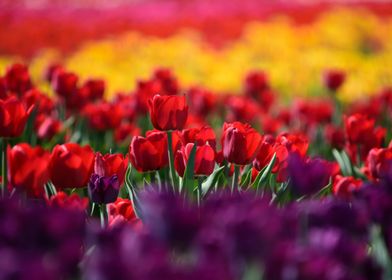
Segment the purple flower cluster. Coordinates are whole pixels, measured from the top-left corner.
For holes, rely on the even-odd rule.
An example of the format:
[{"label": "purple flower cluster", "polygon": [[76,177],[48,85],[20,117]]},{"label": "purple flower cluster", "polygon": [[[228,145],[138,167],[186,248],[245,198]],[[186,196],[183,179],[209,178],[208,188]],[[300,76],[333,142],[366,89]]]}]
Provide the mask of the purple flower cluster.
[{"label": "purple flower cluster", "polygon": [[49,208],[42,204],[20,205],[21,201],[11,200],[6,201],[0,201],[0,279],[26,279],[33,280],[66,279],[74,277],[78,275],[78,265],[82,259],[83,255],[83,243],[86,230],[85,217],[83,213],[79,211],[74,211],[58,208]]},{"label": "purple flower cluster", "polygon": [[[392,204],[392,192],[384,181],[377,184],[363,188],[351,202],[330,198],[322,200],[305,200],[279,207],[268,200],[249,193],[239,193],[217,192],[204,201],[200,207],[181,196],[167,191],[159,192],[150,187],[140,194],[142,227],[136,227],[130,224],[122,223],[103,229],[91,222],[83,212],[45,206],[41,204],[23,205],[13,200],[0,202],[0,279],[71,279],[81,277],[85,279],[265,279],[338,280],[352,279],[359,280],[383,278],[383,269],[369,252],[370,238],[370,228],[375,224],[381,225],[385,240],[390,247],[392,220],[388,212]],[[369,211],[369,207],[375,207],[374,211]]]},{"label": "purple flower cluster", "polygon": [[199,208],[181,197],[167,192],[161,193],[149,191],[143,195],[143,229],[138,232],[127,226],[118,227],[102,233],[96,241],[94,250],[85,263],[84,271],[87,278],[102,279],[242,279],[251,275],[257,279],[318,279],[382,279],[382,271],[376,262],[368,253],[368,227],[370,220],[357,206],[350,206],[347,202],[337,200],[309,201],[281,208],[271,205],[268,200],[248,194],[236,194],[220,193],[212,196]]}]

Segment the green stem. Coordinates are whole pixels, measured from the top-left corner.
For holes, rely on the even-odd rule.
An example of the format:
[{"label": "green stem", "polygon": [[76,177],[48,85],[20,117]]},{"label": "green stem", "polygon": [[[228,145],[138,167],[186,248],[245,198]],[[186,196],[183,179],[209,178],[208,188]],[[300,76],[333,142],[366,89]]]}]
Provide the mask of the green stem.
[{"label": "green stem", "polygon": [[237,188],[238,190],[238,181],[239,177],[240,167],[239,165],[234,165],[234,174],[232,178],[232,190],[231,188],[232,194]]},{"label": "green stem", "polygon": [[175,192],[178,190],[178,184],[175,170],[174,165],[174,159],[172,145],[172,133],[171,131],[167,131],[168,145],[168,149],[169,165],[172,183],[173,188]]},{"label": "green stem", "polygon": [[201,206],[202,194],[202,186],[203,178],[202,176],[198,176],[197,180],[198,182],[197,200],[198,205],[199,207]]},{"label": "green stem", "polygon": [[108,222],[108,216],[106,204],[100,204],[100,216],[101,224],[102,228],[105,228],[107,226]]},{"label": "green stem", "polygon": [[4,197],[6,189],[7,189],[8,181],[8,173],[7,169],[8,165],[7,158],[7,148],[8,142],[6,138],[3,138],[2,145],[2,178],[3,182],[1,192],[1,196]]}]

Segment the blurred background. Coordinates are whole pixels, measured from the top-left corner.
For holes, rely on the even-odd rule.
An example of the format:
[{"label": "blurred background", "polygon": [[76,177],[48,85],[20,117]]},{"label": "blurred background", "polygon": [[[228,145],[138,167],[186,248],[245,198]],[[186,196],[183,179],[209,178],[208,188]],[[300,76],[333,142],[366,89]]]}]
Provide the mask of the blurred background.
[{"label": "blurred background", "polygon": [[375,94],[382,88],[392,85],[392,1],[357,1],[353,0],[327,1],[295,0],[288,1],[256,0],[117,0],[108,1],[84,0],[62,1],[58,0],[0,0],[0,74],[11,62],[27,62],[35,82],[50,94],[50,88],[44,83],[43,74],[51,64],[61,64],[85,78],[104,78],[108,84],[107,98],[118,92],[132,92],[138,80],[148,78],[155,69],[163,67],[171,68],[183,86],[200,85],[218,93],[236,93],[242,88],[244,76],[251,70],[262,70],[267,73],[273,88],[285,99],[295,96],[316,96],[324,93],[320,81],[323,72],[328,69],[340,69],[347,72],[347,81],[342,88],[339,98],[345,101],[351,101],[363,96]]}]

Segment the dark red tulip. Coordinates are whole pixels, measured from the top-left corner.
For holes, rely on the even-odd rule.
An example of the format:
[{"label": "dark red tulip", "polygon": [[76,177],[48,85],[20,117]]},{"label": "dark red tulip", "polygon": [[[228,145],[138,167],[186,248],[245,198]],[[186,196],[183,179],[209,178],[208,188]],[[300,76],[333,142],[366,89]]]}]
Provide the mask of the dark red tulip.
[{"label": "dark red tulip", "polygon": [[52,207],[58,208],[62,208],[79,211],[84,211],[87,209],[89,202],[87,197],[85,197],[81,198],[81,197],[74,193],[68,196],[67,194],[61,191],[59,192],[58,192],[48,200],[48,204]]},{"label": "dark red tulip", "polygon": [[155,128],[162,131],[175,130],[179,130],[183,129],[187,120],[188,112],[188,105],[187,107],[185,96],[162,96],[158,94],[153,97],[153,99],[149,101],[149,108],[151,120],[154,127]]},{"label": "dark red tulip", "polygon": [[4,77],[0,77],[0,99],[2,99],[3,100],[8,98],[9,96],[9,94],[7,90],[5,78]]},{"label": "dark red tulip", "polygon": [[[204,175],[208,176],[213,172],[215,164],[215,152],[213,148],[207,144],[205,145],[197,146],[196,149],[194,165],[194,176],[200,175]],[[182,177],[184,176],[185,169],[188,163],[189,158],[194,145],[193,143],[189,143],[176,153],[174,162],[175,168],[178,174]]]},{"label": "dark red tulip", "polygon": [[158,170],[168,165],[167,139],[166,133],[160,132],[151,132],[145,137],[137,136],[133,138],[131,143],[129,149],[130,160],[133,166],[140,172],[147,172],[151,171]]},{"label": "dark red tulip", "polygon": [[323,80],[324,84],[329,90],[334,91],[338,90],[342,85],[344,82],[346,77],[346,73],[344,71],[335,69],[331,69],[326,71],[323,76]]},{"label": "dark red tulip", "polygon": [[59,189],[70,188],[81,188],[87,186],[88,181],[93,171],[94,165],[94,153],[90,146],[86,146],[82,147],[75,143],[68,143],[61,145],[56,145],[53,150],[51,155],[48,169],[49,169],[50,178],[54,185]]},{"label": "dark red tulip", "polygon": [[109,177],[115,175],[117,176],[119,182],[121,186],[124,181],[125,174],[127,167],[128,162],[127,158],[124,158],[124,155],[119,153],[115,154],[108,154],[102,155],[101,153],[97,152],[95,156],[94,173],[95,173],[101,176],[105,176]]},{"label": "dark red tulip", "polygon": [[268,77],[266,73],[262,71],[255,71],[250,73],[246,76],[245,83],[245,91],[248,96],[256,97],[257,98],[259,92],[269,89],[269,81]]},{"label": "dark red tulip", "polygon": [[88,91],[88,99],[91,101],[98,100],[102,100],[104,95],[105,89],[105,81],[101,79],[90,79],[86,81],[82,86],[84,88]]},{"label": "dark red tulip", "polygon": [[21,135],[24,129],[27,119],[33,108],[33,106],[26,110],[25,105],[15,97],[11,97],[6,100],[0,100],[0,137],[17,137]]},{"label": "dark red tulip", "polygon": [[52,64],[48,66],[43,74],[44,79],[48,82],[51,83],[53,79],[57,72],[64,71],[65,71],[63,67],[59,64]]},{"label": "dark red tulip", "polygon": [[184,145],[190,143],[194,143],[196,142],[198,146],[203,145],[208,143],[211,147],[215,149],[216,145],[216,138],[214,130],[210,127],[209,126],[205,126],[201,128],[193,128],[185,129],[181,131],[182,138]]},{"label": "dark red tulip", "polygon": [[10,66],[6,71],[5,75],[5,79],[7,90],[15,93],[21,96],[21,95],[32,87],[32,85],[29,73],[27,68],[25,65],[16,63]]},{"label": "dark red tulip", "polygon": [[78,81],[78,76],[75,74],[71,72],[63,71],[56,71],[52,79],[52,86],[55,92],[60,96],[66,99],[76,94]]},{"label": "dark red tulip", "polygon": [[42,197],[44,194],[44,184],[49,180],[48,165],[50,154],[39,146],[33,147],[26,143],[18,144],[13,147],[8,149],[8,156],[9,176],[11,187],[24,192],[29,196],[34,197]]},{"label": "dark red tulip", "polygon": [[223,155],[228,162],[240,165],[245,165],[251,163],[256,156],[260,148],[262,138],[260,134],[248,124],[244,124],[239,122],[232,123],[225,123],[223,127],[222,143]]},{"label": "dark red tulip", "polygon": [[154,79],[158,80],[161,84],[162,86],[162,90],[161,94],[164,95],[175,95],[179,92],[179,87],[178,82],[176,78],[173,74],[170,69],[160,68],[162,69],[157,69],[154,74]]},{"label": "dark red tulip", "polygon": [[336,196],[344,198],[349,199],[352,197],[352,193],[360,188],[363,183],[362,181],[353,177],[344,177],[340,175],[336,175],[334,179],[332,187],[332,193]]}]

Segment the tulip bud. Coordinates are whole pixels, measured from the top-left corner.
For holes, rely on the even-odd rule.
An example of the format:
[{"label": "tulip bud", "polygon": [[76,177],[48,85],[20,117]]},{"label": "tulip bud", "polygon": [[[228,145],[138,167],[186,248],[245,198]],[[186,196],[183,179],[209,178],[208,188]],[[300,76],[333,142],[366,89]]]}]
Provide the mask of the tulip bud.
[{"label": "tulip bud", "polygon": [[119,192],[120,186],[119,181],[117,175],[109,176],[111,177],[105,176],[101,176],[94,173],[91,177],[88,186],[89,196],[92,202],[99,204],[106,204],[114,202],[117,198]]}]

